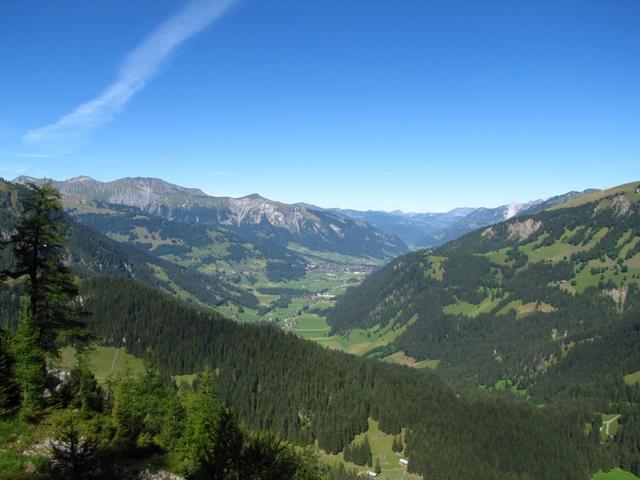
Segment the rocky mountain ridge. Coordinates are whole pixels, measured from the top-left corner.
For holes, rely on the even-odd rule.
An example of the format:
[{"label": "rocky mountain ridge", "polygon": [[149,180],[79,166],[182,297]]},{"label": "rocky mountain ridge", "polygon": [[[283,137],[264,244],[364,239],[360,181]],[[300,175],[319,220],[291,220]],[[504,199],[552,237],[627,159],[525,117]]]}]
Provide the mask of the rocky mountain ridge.
[{"label": "rocky mountain ridge", "polygon": [[[181,187],[156,178],[125,178],[109,182],[102,182],[83,176],[62,181],[52,180],[53,186],[61,191],[68,206],[72,203],[87,202],[100,206],[116,205],[130,207],[170,221],[205,225],[215,230],[227,230],[242,234],[249,244],[264,243],[265,238],[277,243],[280,248],[287,248],[292,242],[311,249],[359,257],[387,259],[407,251],[406,245],[397,236],[385,233],[365,222],[334,212],[318,209],[302,204],[288,204],[267,199],[257,194],[236,198],[211,196],[198,189]],[[13,182],[20,183],[33,182],[40,183],[45,180],[28,177],[18,177]],[[73,206],[77,214],[82,213],[77,209]]]}]

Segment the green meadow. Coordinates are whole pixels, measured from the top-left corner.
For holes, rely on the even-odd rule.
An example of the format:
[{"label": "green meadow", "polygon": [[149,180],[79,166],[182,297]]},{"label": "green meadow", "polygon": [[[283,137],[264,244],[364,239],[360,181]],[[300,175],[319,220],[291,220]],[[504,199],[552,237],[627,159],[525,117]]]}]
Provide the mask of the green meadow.
[{"label": "green meadow", "polygon": [[[370,418],[367,431],[356,436],[352,443],[361,443],[364,439],[366,433],[371,447],[373,463],[378,459],[381,467],[381,473],[377,478],[385,480],[421,480],[420,476],[407,472],[407,468],[399,464],[399,460],[403,457],[401,453],[393,452],[392,448],[392,444],[394,436],[383,432],[379,428],[378,422]],[[349,469],[355,470],[364,476],[367,471],[372,471],[374,467],[356,465],[350,462],[345,462],[342,453],[335,455],[319,450],[318,452],[322,461],[328,464],[336,464],[342,462]],[[404,428],[400,436],[404,437]]]},{"label": "green meadow", "polygon": [[624,376],[624,382],[628,385],[635,385],[639,383],[640,383],[640,370]]},{"label": "green meadow", "polygon": [[[118,374],[128,370],[135,374],[144,371],[144,366],[142,360],[126,352],[125,348],[121,348],[98,346],[92,346],[87,355],[88,365],[100,384],[106,382],[109,376]],[[75,365],[75,352],[71,347],[66,347],[61,350],[61,356],[58,362],[58,367],[63,370],[68,371]]]},{"label": "green meadow", "polygon": [[596,480],[640,480],[640,478],[629,472],[627,472],[619,468],[615,468],[605,473],[601,472],[594,474],[593,479]]}]

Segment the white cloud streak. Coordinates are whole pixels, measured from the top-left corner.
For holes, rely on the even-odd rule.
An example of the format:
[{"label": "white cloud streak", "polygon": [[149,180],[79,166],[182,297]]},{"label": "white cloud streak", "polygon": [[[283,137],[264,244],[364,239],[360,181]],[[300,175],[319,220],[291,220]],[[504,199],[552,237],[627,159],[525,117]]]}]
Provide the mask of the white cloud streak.
[{"label": "white cloud streak", "polygon": [[132,97],[148,83],[158,71],[161,65],[179,45],[195,34],[204,29],[221,16],[234,4],[237,0],[194,0],[183,10],[163,24],[125,57],[114,82],[95,98],[78,106],[75,110],[63,116],[55,123],[29,131],[23,137],[23,143],[32,146],[46,148],[53,148],[70,152],[82,147],[87,141],[91,133],[113,119],[116,114],[122,110]]}]

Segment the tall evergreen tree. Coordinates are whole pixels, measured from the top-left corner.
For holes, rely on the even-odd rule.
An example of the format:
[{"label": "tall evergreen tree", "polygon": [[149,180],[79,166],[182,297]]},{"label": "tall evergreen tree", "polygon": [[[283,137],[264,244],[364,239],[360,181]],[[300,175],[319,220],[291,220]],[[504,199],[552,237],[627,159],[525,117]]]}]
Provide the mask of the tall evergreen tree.
[{"label": "tall evergreen tree", "polygon": [[207,370],[200,380],[197,392],[188,400],[186,421],[182,438],[181,453],[183,460],[183,470],[188,478],[207,478],[214,473],[209,471],[213,458],[213,453],[216,447],[216,433],[218,421],[220,416],[221,404],[215,391],[213,373]]},{"label": "tall evergreen tree", "polygon": [[70,271],[63,263],[65,240],[63,233],[63,214],[60,194],[48,181],[41,185],[31,183],[27,184],[28,192],[22,200],[23,211],[13,236],[10,241],[13,245],[16,263],[15,268],[0,272],[1,277],[18,278],[27,277],[27,291],[30,300],[29,309],[38,334],[38,342],[47,353],[57,353],[55,341],[61,332],[77,329],[82,325],[79,312],[70,305],[78,292],[77,286]]},{"label": "tall evergreen tree", "polygon": [[60,404],[64,406],[72,406],[79,409],[84,412],[93,411],[101,411],[103,407],[104,401],[103,393],[98,383],[96,378],[89,368],[87,360],[84,355],[76,354],[76,363],[70,372],[69,378],[65,382],[61,384],[60,388],[56,395]]},{"label": "tall evergreen tree", "polygon": [[403,451],[404,447],[401,434],[400,435],[394,436],[392,443],[392,451],[393,451],[398,453]]},{"label": "tall evergreen tree", "polygon": [[363,464],[365,464],[369,466],[373,466],[372,457],[372,453],[368,437],[369,436],[365,434],[365,435],[362,447],[362,458]]},{"label": "tall evergreen tree", "polygon": [[17,329],[10,345],[10,352],[15,360],[13,367],[13,374],[20,391],[21,399],[22,413],[25,417],[30,418],[37,414],[42,404],[44,390],[46,386],[46,366],[45,353],[42,349],[39,340],[39,333],[32,316],[28,297],[22,297]]},{"label": "tall evergreen tree", "polygon": [[0,418],[12,412],[20,401],[19,391],[15,382],[13,371],[14,365],[14,361],[8,350],[7,340],[4,333],[0,330]]}]

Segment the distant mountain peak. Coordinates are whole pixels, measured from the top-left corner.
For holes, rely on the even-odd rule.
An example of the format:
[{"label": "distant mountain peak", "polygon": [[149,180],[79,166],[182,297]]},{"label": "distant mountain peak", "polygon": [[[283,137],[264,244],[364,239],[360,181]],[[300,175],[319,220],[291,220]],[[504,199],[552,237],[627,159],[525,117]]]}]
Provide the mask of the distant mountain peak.
[{"label": "distant mountain peak", "polygon": [[522,210],[524,205],[520,203],[513,201],[507,205],[504,216],[505,219],[509,219],[515,216],[521,210]]},{"label": "distant mountain peak", "polygon": [[253,193],[240,198],[255,200],[267,200],[266,198],[257,193]]},{"label": "distant mountain peak", "polygon": [[82,175],[81,176],[73,177],[66,180],[66,182],[73,183],[80,183],[89,182],[102,183],[88,176]]},{"label": "distant mountain peak", "polygon": [[145,191],[157,194],[163,194],[176,193],[203,196],[209,196],[198,188],[184,187],[171,183],[159,178],[151,177],[127,177],[108,183],[115,184],[130,184]]},{"label": "distant mountain peak", "polygon": [[29,182],[34,182],[36,183],[40,181],[40,180],[33,177],[22,175],[13,179],[12,182],[17,184],[21,184],[23,185]]}]

